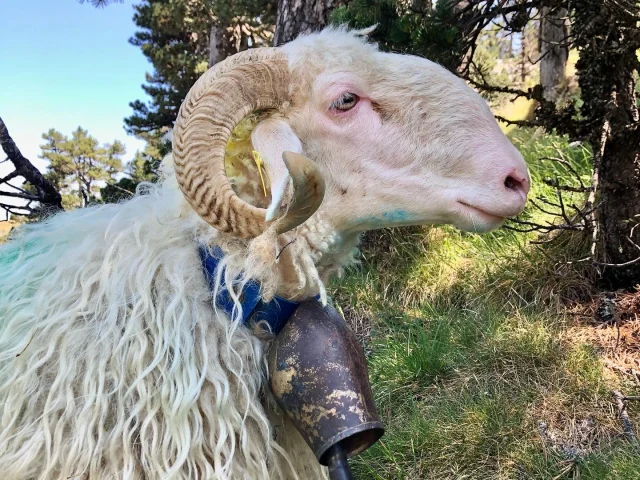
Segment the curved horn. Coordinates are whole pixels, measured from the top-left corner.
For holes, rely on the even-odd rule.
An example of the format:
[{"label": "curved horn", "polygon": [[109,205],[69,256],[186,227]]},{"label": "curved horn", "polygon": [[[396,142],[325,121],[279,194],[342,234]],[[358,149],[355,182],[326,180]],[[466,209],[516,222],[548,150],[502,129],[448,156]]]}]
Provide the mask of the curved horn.
[{"label": "curved horn", "polygon": [[[226,175],[224,160],[226,145],[231,132],[240,121],[255,110],[281,107],[289,98],[289,84],[290,77],[286,55],[276,48],[256,48],[237,54],[216,65],[201,76],[189,92],[180,109],[173,132],[173,152],[177,182],[187,200],[200,216],[211,225],[224,232],[243,238],[251,238],[259,235],[269,226],[265,219],[266,210],[248,204],[236,195]],[[311,192],[323,193],[325,189],[316,187],[324,183],[315,163],[308,159],[285,162],[291,174],[294,191],[284,217],[275,220],[277,233],[284,233],[305,221],[320,206],[317,198],[311,204],[303,202],[317,196]]]},{"label": "curved horn", "polygon": [[321,205],[325,191],[325,185],[323,177],[318,173],[316,164],[308,158],[295,152],[287,151],[283,153],[283,160],[291,176],[291,182],[293,186],[293,196],[288,206],[287,214],[278,220],[276,220],[276,232],[283,233],[291,230],[305,222]]}]

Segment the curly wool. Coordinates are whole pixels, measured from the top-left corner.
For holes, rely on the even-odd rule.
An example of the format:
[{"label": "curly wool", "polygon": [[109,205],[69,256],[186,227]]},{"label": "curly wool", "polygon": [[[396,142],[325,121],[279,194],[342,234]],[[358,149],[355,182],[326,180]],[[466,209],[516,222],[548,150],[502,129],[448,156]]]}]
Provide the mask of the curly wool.
[{"label": "curly wool", "polygon": [[[0,248],[0,471],[9,479],[85,478],[248,479],[321,478],[324,474],[297,432],[273,406],[265,407],[264,379],[266,374],[263,342],[215,309],[203,275],[196,245],[220,243],[231,254],[225,260],[229,281],[243,269],[247,275],[275,285],[274,272],[246,254],[248,246],[220,236],[189,209],[171,176],[157,187],[147,186],[145,192],[120,205],[99,206],[58,215],[39,224],[24,226],[18,237]],[[320,279],[314,268],[302,277]]]}]

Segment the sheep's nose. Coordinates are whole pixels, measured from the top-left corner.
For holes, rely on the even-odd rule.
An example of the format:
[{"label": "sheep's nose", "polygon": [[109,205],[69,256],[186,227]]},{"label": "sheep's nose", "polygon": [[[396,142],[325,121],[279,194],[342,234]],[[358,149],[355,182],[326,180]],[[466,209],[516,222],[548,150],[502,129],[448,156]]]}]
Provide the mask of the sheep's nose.
[{"label": "sheep's nose", "polygon": [[515,193],[519,195],[523,203],[526,202],[527,195],[529,191],[530,187],[530,182],[528,174],[517,171],[519,170],[514,170],[505,178],[504,182],[504,186],[507,190]]}]

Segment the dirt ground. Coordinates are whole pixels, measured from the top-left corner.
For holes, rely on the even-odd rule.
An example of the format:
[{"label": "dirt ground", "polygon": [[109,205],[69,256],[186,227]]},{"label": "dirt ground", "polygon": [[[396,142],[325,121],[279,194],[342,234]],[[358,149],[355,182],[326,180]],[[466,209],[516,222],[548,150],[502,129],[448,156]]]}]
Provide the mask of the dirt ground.
[{"label": "dirt ground", "polygon": [[14,225],[14,223],[10,221],[4,221],[0,222],[0,237],[3,236],[7,235]]},{"label": "dirt ground", "polygon": [[12,221],[0,221],[0,243],[1,243],[5,240],[12,229],[14,227],[18,224],[17,223]]},{"label": "dirt ground", "polygon": [[[621,378],[629,389],[622,394],[634,394],[640,386],[640,292],[634,293],[611,292],[602,294],[591,302],[574,306],[568,313],[574,319],[573,324],[566,333],[567,341],[591,345],[596,348],[603,361],[603,367],[607,376]],[[608,415],[598,407],[587,413],[581,410],[566,412],[566,407],[559,409],[552,403],[548,410],[537,413],[546,420],[538,422],[539,433],[546,445],[568,459],[575,459],[596,451],[620,435],[621,422],[618,411]],[[569,462],[565,473],[568,475],[573,464]],[[612,410],[616,403],[610,403]]]},{"label": "dirt ground", "polygon": [[574,309],[569,313],[576,317],[576,326],[570,329],[569,335],[575,340],[584,341],[595,346],[600,350],[606,368],[629,377],[640,386],[640,292],[632,293],[612,292],[603,294],[592,302]]}]

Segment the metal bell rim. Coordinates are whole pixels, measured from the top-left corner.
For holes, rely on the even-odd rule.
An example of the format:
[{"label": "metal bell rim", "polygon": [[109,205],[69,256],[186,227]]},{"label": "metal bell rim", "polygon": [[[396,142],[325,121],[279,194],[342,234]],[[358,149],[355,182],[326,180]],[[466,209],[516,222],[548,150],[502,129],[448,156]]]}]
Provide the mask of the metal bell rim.
[{"label": "metal bell rim", "polygon": [[384,426],[381,422],[377,421],[365,423],[348,428],[326,441],[316,452],[316,457],[321,465],[327,466],[327,462],[323,457],[330,447],[356,434],[369,431],[372,435],[371,441],[354,450],[347,452],[347,457],[351,457],[364,451],[377,442],[383,435],[385,431]]}]

